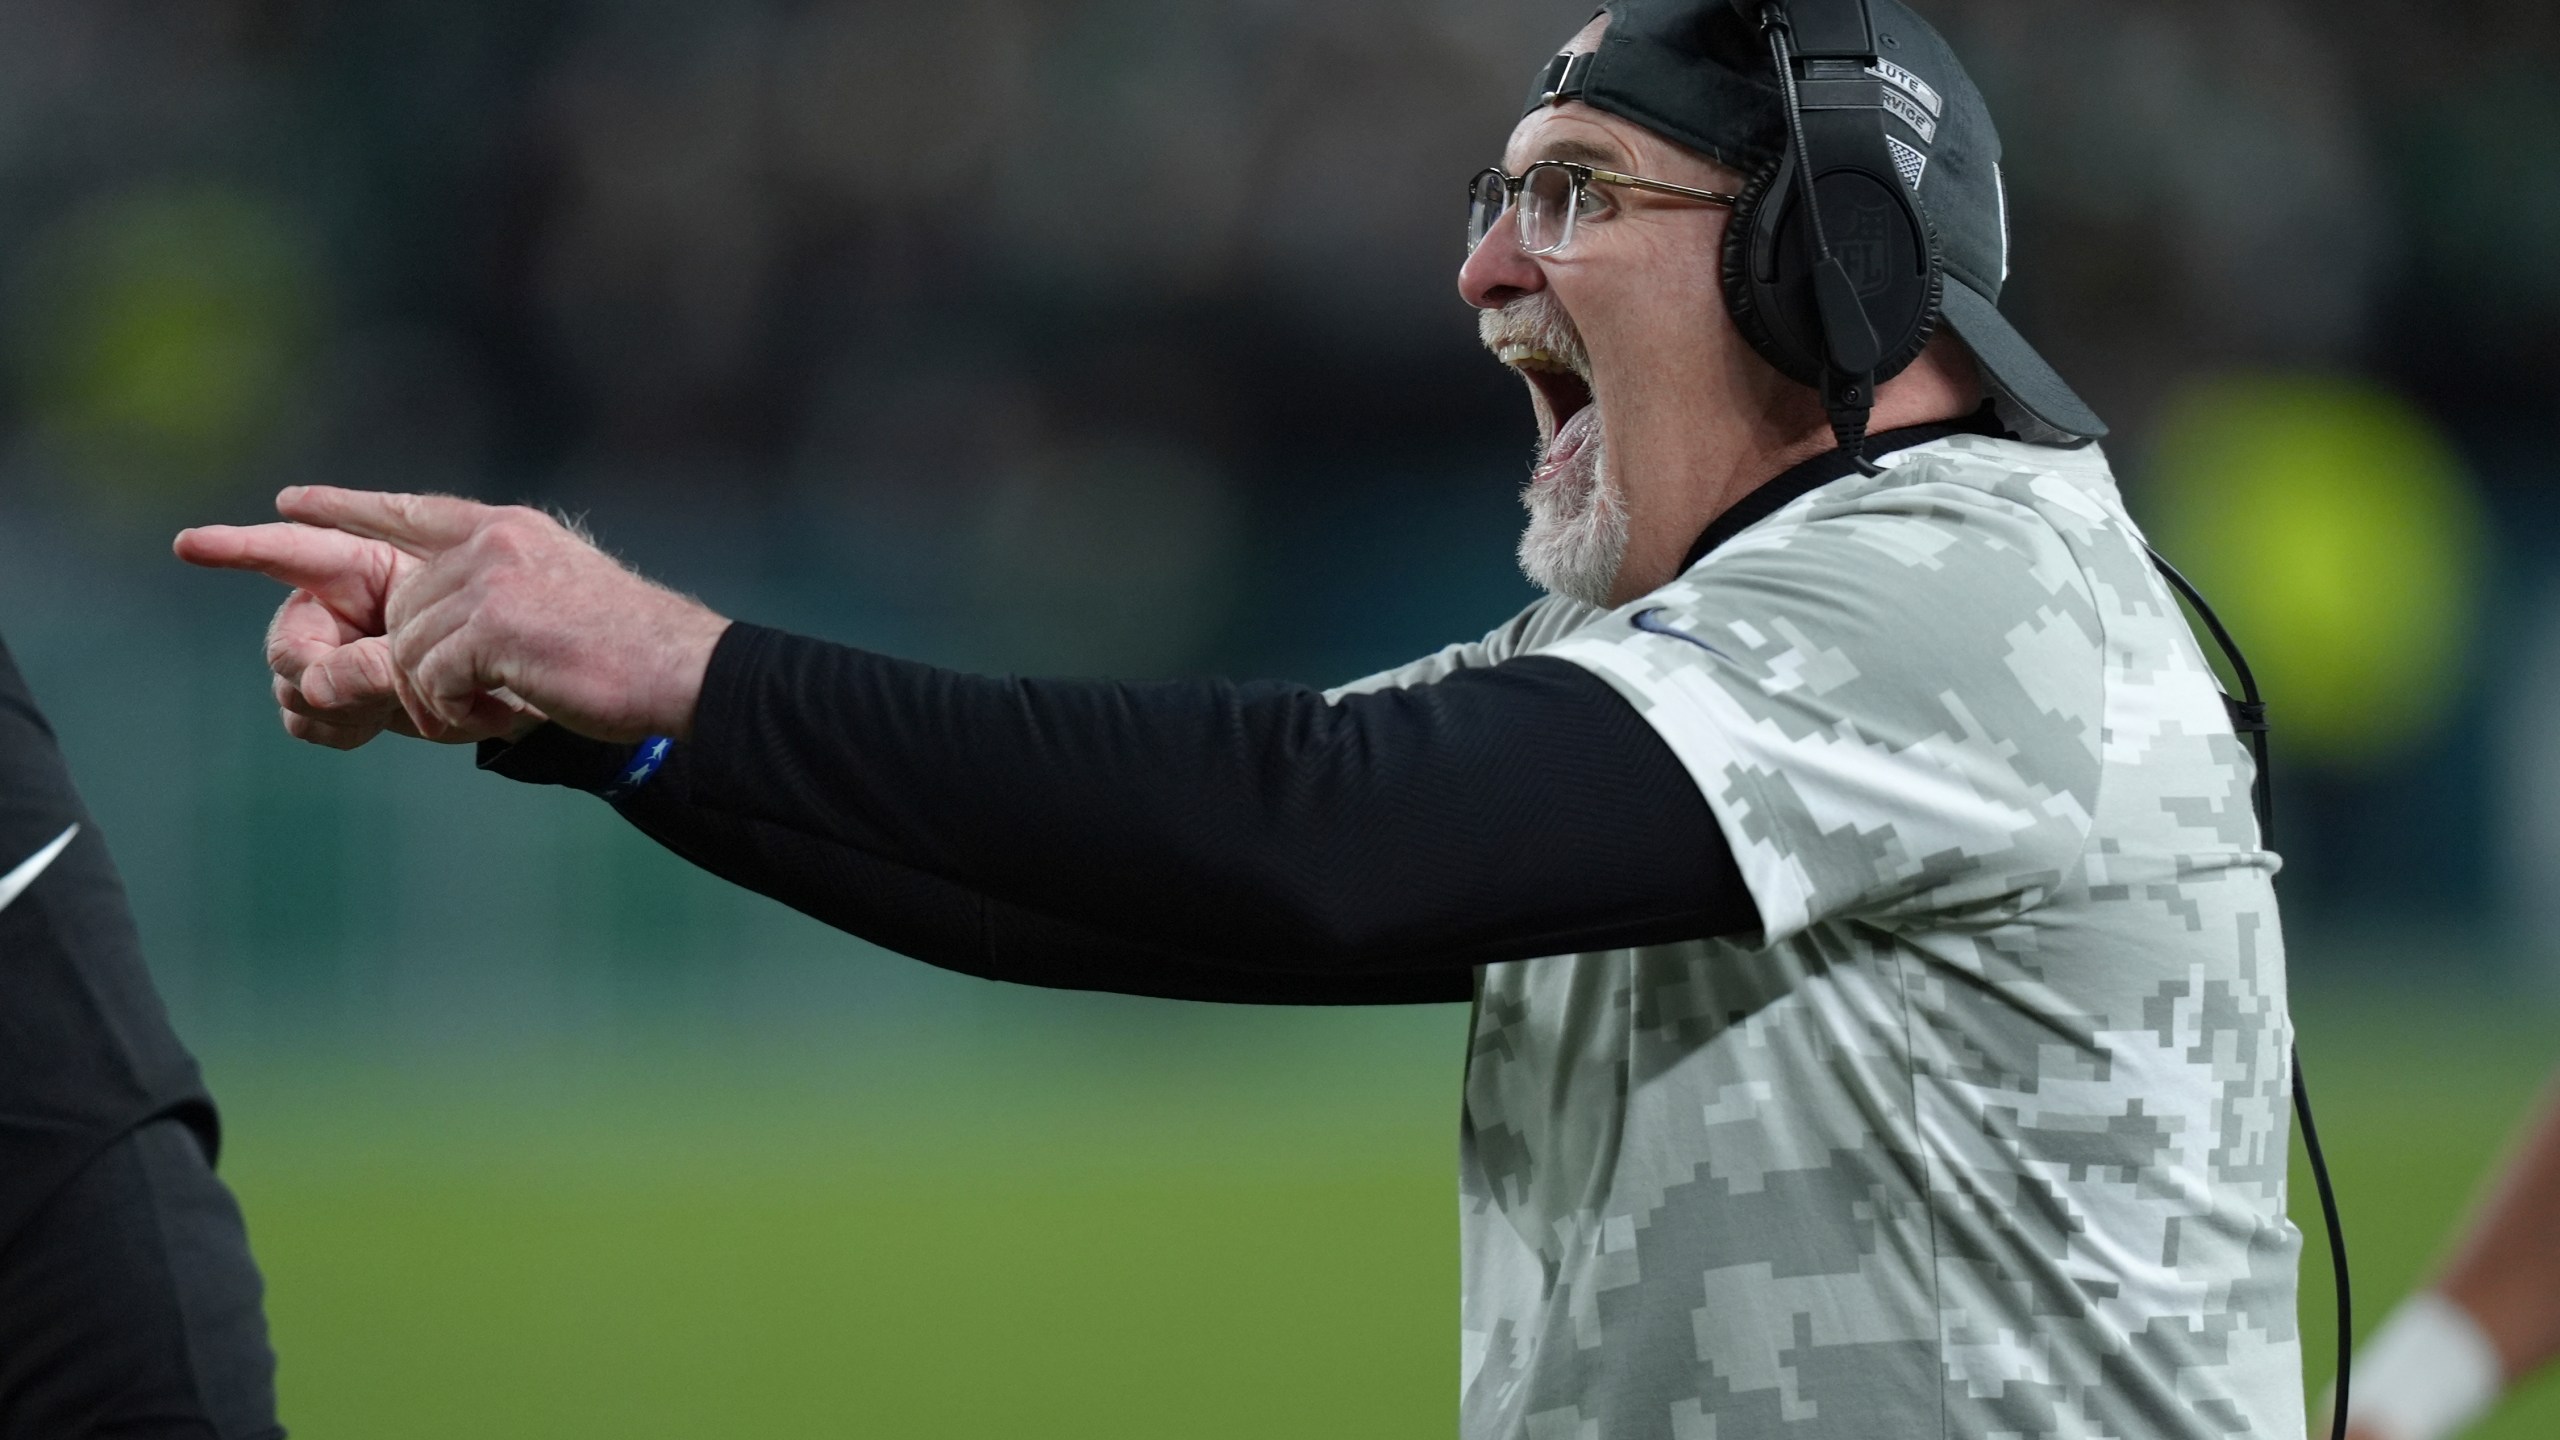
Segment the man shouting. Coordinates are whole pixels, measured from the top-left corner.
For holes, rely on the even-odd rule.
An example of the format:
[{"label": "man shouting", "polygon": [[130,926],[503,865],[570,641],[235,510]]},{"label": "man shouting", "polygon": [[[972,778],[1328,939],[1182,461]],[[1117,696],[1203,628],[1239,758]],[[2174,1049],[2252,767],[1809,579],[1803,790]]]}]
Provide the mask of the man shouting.
[{"label": "man shouting", "polygon": [[438,497],[289,489],[279,524],[185,532],[179,554],[292,585],[267,653],[288,732],[345,748],[385,731],[480,744],[486,769],[589,790],[687,859],[925,961],[1025,983],[1256,1002],[1475,1001],[1462,1145],[1463,1433],[1473,1440],[2299,1435],[2303,1422],[2293,1308],[2297,1236],[2283,1215],[2288,1039],[2282,947],[2244,749],[2095,447],[2101,424],[1995,309],[2008,260],[1997,141],[1979,96],[1939,37],[1895,0],[1617,0],[1546,65],[1498,168],[1476,177],[1462,289],[1494,354],[1523,374],[1542,437],[1520,558],[1549,596],[1487,637],[1325,694],[1281,684],[1038,682],[966,676],[735,621],[641,579],[540,513]]}]

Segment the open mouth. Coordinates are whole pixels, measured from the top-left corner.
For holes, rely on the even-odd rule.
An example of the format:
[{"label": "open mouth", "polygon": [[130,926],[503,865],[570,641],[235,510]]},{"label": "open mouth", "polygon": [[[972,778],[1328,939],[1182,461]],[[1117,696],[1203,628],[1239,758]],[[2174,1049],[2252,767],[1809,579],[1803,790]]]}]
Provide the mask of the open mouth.
[{"label": "open mouth", "polygon": [[1531,475],[1531,489],[1545,489],[1566,483],[1567,477],[1586,473],[1578,464],[1598,432],[1598,414],[1586,360],[1576,345],[1568,357],[1532,343],[1501,346],[1497,357],[1516,370],[1529,387],[1540,430],[1540,453]]},{"label": "open mouth", "polygon": [[1561,357],[1540,349],[1522,347],[1505,350],[1499,357],[1517,371],[1529,385],[1540,428],[1541,447],[1552,447],[1567,425],[1593,402],[1589,378]]}]

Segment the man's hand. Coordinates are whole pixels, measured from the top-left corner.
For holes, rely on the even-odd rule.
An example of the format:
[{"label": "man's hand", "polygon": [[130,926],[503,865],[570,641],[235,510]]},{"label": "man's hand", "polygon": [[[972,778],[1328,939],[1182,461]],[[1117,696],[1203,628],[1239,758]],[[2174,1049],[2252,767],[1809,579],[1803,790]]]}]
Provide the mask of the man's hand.
[{"label": "man's hand", "polygon": [[710,652],[729,622],[706,608],[632,574],[571,530],[538,511],[433,497],[296,486],[277,497],[286,524],[205,527],[180,533],[175,553],[192,564],[259,571],[295,588],[269,629],[268,658],[289,733],[314,742],[352,749],[386,728],[437,740],[463,741],[517,733],[546,716],[593,738],[616,740],[687,734]]}]

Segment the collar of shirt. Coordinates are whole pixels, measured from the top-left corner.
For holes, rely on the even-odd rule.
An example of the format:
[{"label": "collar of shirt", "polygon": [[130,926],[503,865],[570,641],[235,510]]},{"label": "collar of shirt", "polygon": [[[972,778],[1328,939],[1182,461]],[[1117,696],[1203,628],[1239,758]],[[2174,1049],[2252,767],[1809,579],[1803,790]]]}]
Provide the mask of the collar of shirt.
[{"label": "collar of shirt", "polygon": [[[1793,500],[1853,472],[1856,468],[1847,451],[1836,447],[1785,470],[1753,490],[1710,523],[1690,548],[1679,569],[1683,573],[1724,543]],[[2004,435],[1989,405],[1962,419],[1891,430],[1869,437],[1865,450],[1870,460],[1958,434]]]}]

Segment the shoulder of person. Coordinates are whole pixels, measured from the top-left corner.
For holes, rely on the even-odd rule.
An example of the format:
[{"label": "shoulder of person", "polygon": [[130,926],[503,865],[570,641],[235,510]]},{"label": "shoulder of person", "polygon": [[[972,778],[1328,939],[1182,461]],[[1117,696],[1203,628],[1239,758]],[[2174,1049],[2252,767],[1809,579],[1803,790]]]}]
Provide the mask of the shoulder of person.
[{"label": "shoulder of person", "polygon": [[1947,688],[2005,691],[2029,675],[2038,701],[2077,714],[2094,702],[2103,668],[2106,622],[2099,594],[2130,584],[2142,549],[2099,454],[1961,435],[1897,454],[1879,476],[1852,475],[1812,491],[1744,530],[1657,590],[1541,648],[1541,653],[1602,664],[1602,651],[1624,652],[1615,662],[1666,675],[1693,670],[1749,681],[1769,695],[1847,686],[1873,694],[1916,695],[1929,703]]},{"label": "shoulder of person", "polygon": [[1336,686],[1324,692],[1330,702],[1347,696],[1434,683],[1460,671],[1491,666],[1537,650],[1605,616],[1610,612],[1576,601],[1548,594],[1531,603],[1514,617],[1479,640],[1457,643],[1406,664]]},{"label": "shoulder of person", "polygon": [[1852,475],[1813,490],[1742,534],[1717,555],[1745,550],[1747,540],[1771,538],[1792,527],[1880,522],[1897,528],[1915,520],[1959,529],[2005,516],[2048,526],[2066,541],[2084,539],[2099,530],[2133,530],[2105,454],[2096,444],[2063,447],[1990,436],[1960,434],[1885,457],[1877,476]]},{"label": "shoulder of person", "polygon": [[1849,475],[1800,496],[1736,535],[1638,605],[1715,607],[1737,592],[1759,594],[1769,603],[1826,611],[1868,609],[1926,626],[1954,619],[1948,605],[2030,604],[2066,591],[2081,591],[2140,560],[2142,537],[2124,508],[2104,455],[2094,445],[2072,449],[1983,436],[1960,435],[1888,456],[1880,475]]}]

